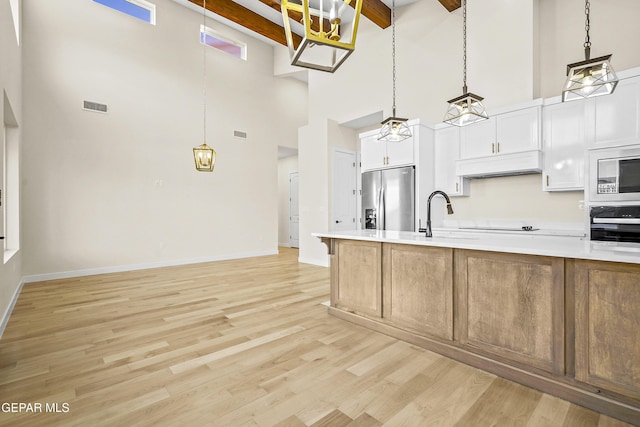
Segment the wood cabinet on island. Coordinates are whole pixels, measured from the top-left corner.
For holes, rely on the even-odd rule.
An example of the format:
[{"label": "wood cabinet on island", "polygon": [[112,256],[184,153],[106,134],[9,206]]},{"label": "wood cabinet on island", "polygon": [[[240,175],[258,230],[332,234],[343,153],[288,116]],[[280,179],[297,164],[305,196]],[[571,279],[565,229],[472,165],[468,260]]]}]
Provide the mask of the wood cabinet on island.
[{"label": "wood cabinet on island", "polygon": [[640,245],[592,242],[574,237],[503,235],[476,233],[455,233],[427,238],[418,233],[358,230],[313,234],[327,245],[331,260],[331,295],[330,314],[423,347],[451,358],[636,425],[640,424]]}]

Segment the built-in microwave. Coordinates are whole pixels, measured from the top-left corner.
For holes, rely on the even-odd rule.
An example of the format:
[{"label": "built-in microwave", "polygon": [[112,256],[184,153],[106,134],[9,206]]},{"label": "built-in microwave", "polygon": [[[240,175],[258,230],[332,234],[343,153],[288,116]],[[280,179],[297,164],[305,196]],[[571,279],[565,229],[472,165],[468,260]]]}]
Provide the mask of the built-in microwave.
[{"label": "built-in microwave", "polygon": [[590,168],[589,172],[590,180],[589,198],[590,202],[603,202],[640,201],[640,146],[631,146],[616,148],[594,150],[590,152]]}]

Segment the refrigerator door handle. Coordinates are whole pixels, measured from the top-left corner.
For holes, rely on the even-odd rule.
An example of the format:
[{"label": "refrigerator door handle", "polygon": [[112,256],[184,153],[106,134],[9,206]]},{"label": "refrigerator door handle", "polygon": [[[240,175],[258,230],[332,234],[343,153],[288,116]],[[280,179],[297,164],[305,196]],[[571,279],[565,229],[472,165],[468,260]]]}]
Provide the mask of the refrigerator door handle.
[{"label": "refrigerator door handle", "polygon": [[384,187],[381,187],[380,189],[378,207],[378,226],[377,228],[381,230],[385,230],[386,228],[385,208],[386,210],[385,201]]}]

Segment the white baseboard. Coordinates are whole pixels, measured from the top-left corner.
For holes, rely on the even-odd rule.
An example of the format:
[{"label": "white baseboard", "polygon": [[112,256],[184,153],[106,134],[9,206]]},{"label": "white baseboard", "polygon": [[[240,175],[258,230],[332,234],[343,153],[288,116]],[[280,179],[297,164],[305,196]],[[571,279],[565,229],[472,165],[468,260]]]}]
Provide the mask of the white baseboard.
[{"label": "white baseboard", "polygon": [[289,242],[283,243],[284,242],[279,242],[278,245],[280,247],[291,247]]},{"label": "white baseboard", "polygon": [[330,267],[328,258],[324,260],[320,260],[307,258],[299,257],[297,262],[315,265],[325,267]]},{"label": "white baseboard", "polygon": [[11,314],[14,308],[22,289],[24,283],[26,282],[22,279],[16,289],[8,306],[5,311],[5,312],[0,320],[0,338],[1,338],[8,323]]},{"label": "white baseboard", "polygon": [[279,254],[277,250],[272,251],[246,252],[226,255],[179,260],[168,261],[140,264],[89,269],[32,275],[23,277],[22,283],[27,283],[68,278],[101,274],[115,273],[165,267],[228,260]]}]

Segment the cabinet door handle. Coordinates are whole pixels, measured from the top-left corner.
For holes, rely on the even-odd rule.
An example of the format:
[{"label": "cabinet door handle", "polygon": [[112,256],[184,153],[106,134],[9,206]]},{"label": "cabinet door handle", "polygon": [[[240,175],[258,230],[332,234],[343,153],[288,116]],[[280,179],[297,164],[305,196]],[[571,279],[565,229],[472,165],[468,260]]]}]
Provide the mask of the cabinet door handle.
[{"label": "cabinet door handle", "polygon": [[456,192],[459,192],[459,184],[460,183],[456,182]]},{"label": "cabinet door handle", "polygon": [[548,183],[550,182],[549,175],[546,175],[546,185],[548,188],[550,184]]},{"label": "cabinet door handle", "polygon": [[497,151],[499,154],[500,150],[500,144],[498,141],[497,146]]},{"label": "cabinet door handle", "polygon": [[495,152],[495,143],[492,143],[492,154],[496,153]]}]

